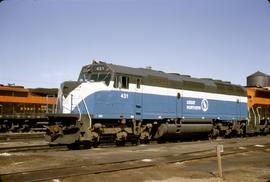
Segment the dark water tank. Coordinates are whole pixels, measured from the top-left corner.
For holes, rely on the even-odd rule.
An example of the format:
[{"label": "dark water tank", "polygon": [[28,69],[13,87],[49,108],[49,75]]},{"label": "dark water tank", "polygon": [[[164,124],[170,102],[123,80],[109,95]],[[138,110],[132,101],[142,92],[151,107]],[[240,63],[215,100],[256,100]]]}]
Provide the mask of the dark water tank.
[{"label": "dark water tank", "polygon": [[247,86],[250,87],[269,87],[270,85],[270,76],[259,71],[257,71],[257,72],[247,77]]}]

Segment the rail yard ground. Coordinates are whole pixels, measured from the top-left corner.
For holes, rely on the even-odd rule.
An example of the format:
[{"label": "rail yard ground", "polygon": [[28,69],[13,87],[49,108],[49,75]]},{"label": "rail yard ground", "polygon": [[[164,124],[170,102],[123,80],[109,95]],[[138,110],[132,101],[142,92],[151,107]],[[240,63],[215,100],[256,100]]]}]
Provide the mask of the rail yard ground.
[{"label": "rail yard ground", "polygon": [[[55,182],[88,181],[130,181],[164,182],[185,181],[205,182],[208,181],[240,181],[261,182],[270,180],[270,136],[257,136],[259,137],[242,138],[224,139],[187,142],[182,142],[144,145],[121,147],[104,146],[100,148],[96,148],[85,150],[40,150],[32,149],[18,152],[5,152],[0,150],[0,173],[2,181],[51,181]],[[225,148],[222,157],[223,178],[218,178],[216,154],[216,148],[217,144],[222,144]],[[7,141],[1,143],[1,146],[9,144],[9,147],[18,145],[23,146],[23,141]],[[34,145],[38,142],[36,138],[33,142],[28,140],[24,145]],[[42,140],[39,141],[44,144]]]}]

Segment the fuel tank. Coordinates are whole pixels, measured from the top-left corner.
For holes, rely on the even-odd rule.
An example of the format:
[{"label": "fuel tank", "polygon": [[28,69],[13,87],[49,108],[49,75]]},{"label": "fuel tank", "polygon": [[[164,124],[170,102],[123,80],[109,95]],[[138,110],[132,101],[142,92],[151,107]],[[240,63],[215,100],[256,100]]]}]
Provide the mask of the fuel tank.
[{"label": "fuel tank", "polygon": [[172,138],[180,138],[194,136],[208,135],[211,131],[213,127],[212,122],[210,121],[205,121],[205,119],[202,123],[202,121],[194,121],[182,122],[179,124],[171,124],[165,123],[160,125],[154,137],[155,139],[159,139],[163,137]]}]

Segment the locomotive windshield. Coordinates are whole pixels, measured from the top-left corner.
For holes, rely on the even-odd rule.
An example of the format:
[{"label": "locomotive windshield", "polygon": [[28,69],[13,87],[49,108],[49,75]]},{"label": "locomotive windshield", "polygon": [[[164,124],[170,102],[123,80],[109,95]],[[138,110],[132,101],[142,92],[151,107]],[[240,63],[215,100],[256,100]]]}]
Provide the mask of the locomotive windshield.
[{"label": "locomotive windshield", "polygon": [[106,81],[104,82],[108,85],[110,80],[110,76],[111,77],[109,72],[107,73],[93,73],[89,74],[87,80],[90,81],[95,82]]},{"label": "locomotive windshield", "polygon": [[89,68],[83,68],[80,75],[79,80],[79,81],[83,81],[83,82],[87,81],[94,82],[100,82],[104,81],[106,85],[109,85],[109,83],[111,79],[111,73],[109,69],[104,66],[93,66]]}]

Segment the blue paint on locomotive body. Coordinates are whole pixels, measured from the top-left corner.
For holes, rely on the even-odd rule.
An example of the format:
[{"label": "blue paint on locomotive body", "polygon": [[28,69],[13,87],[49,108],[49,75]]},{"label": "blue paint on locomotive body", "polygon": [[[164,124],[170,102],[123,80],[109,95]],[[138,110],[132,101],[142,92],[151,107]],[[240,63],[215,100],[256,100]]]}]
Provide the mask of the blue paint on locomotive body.
[{"label": "blue paint on locomotive body", "polygon": [[114,91],[98,91],[84,98],[86,105],[81,101],[78,105],[72,112],[75,113],[81,112],[82,113],[87,113],[86,106],[87,106],[89,112],[93,118],[104,119],[118,119],[122,118],[142,120],[159,120],[169,118],[171,119],[178,118],[219,119],[220,120],[244,120],[248,117],[247,108],[247,103],[234,101],[215,100],[206,98],[202,99],[182,96],[180,99],[175,96],[171,96],[150,94],[134,92]]}]

